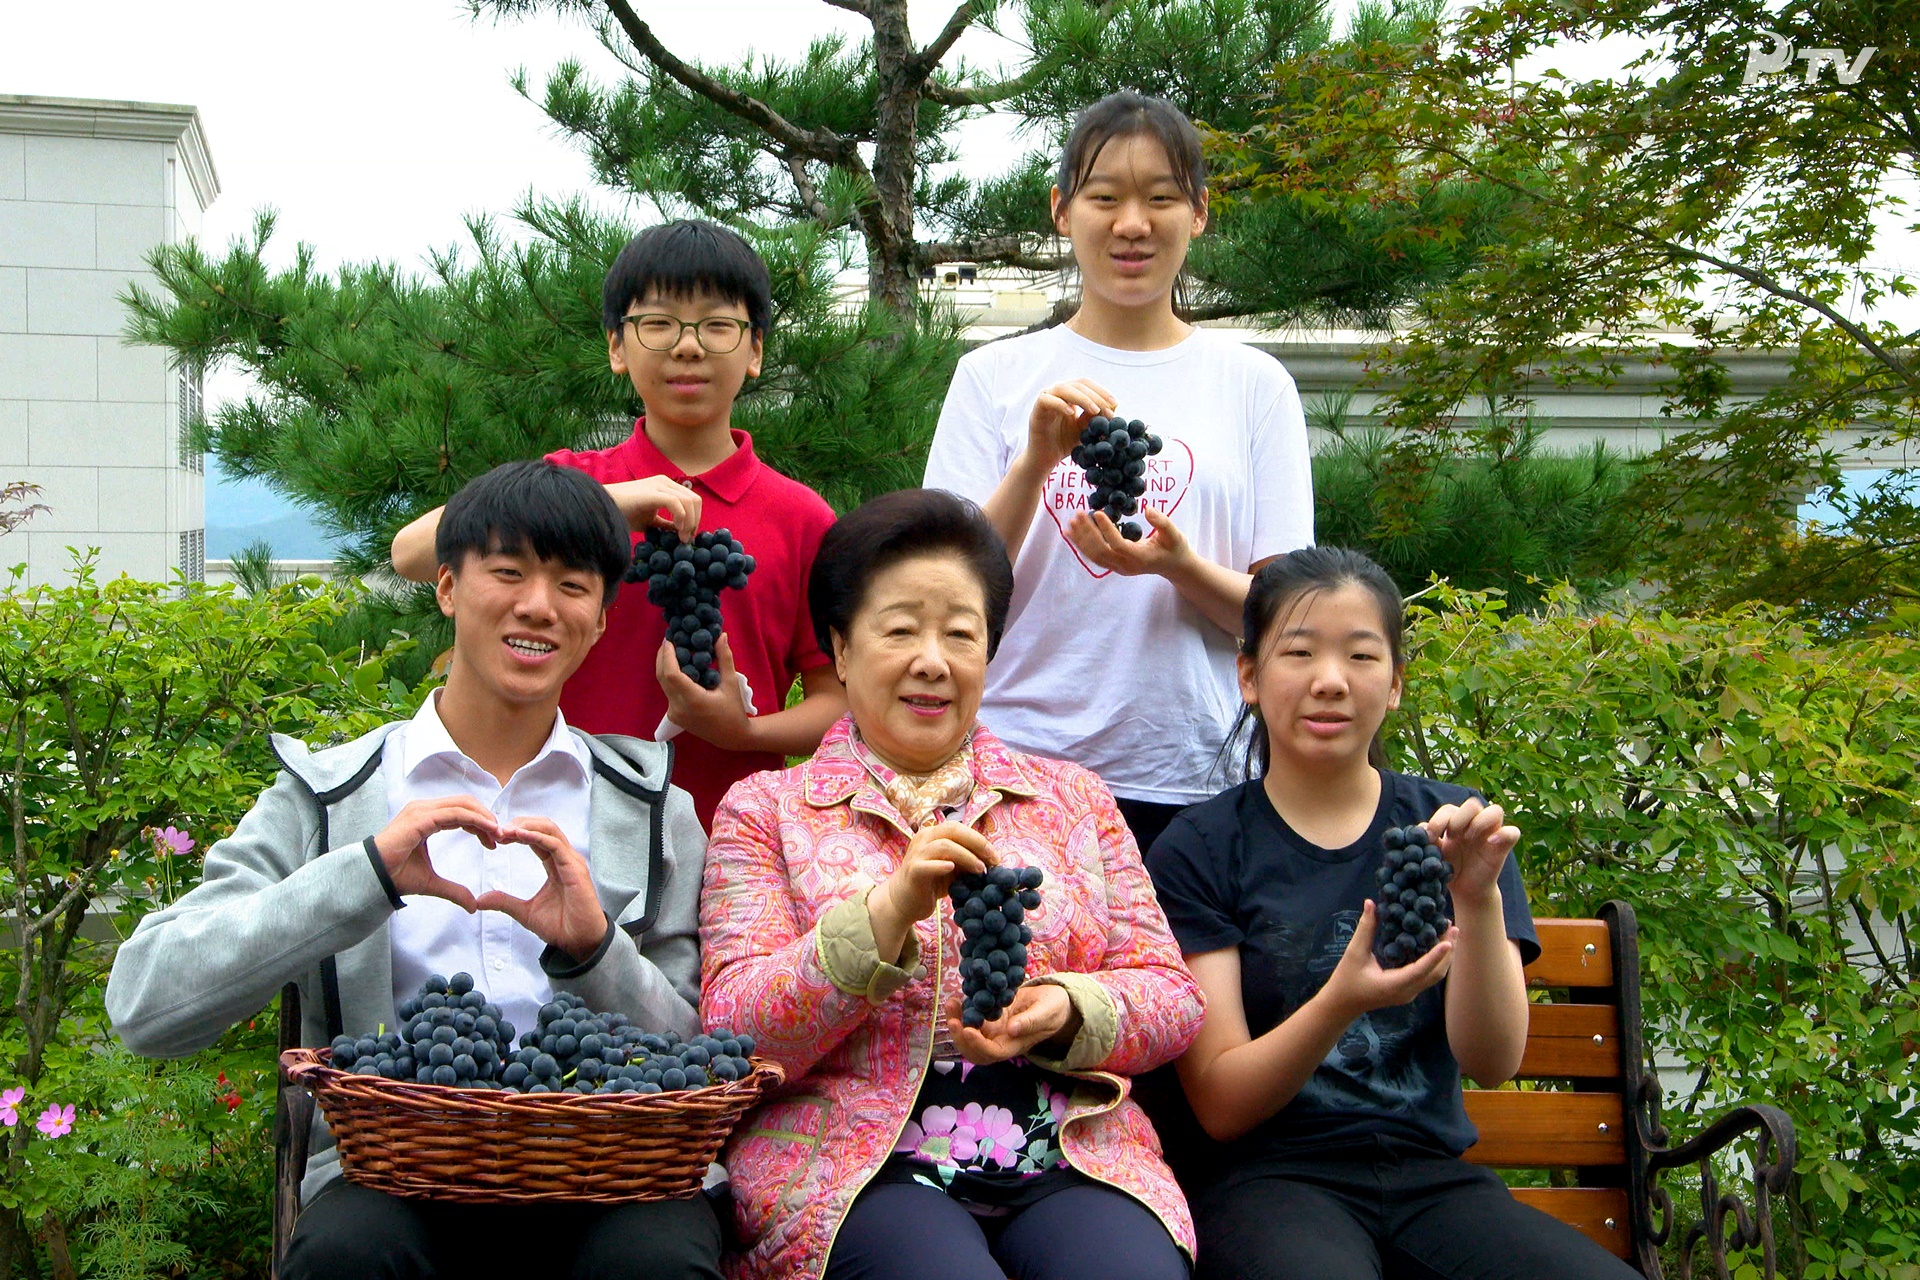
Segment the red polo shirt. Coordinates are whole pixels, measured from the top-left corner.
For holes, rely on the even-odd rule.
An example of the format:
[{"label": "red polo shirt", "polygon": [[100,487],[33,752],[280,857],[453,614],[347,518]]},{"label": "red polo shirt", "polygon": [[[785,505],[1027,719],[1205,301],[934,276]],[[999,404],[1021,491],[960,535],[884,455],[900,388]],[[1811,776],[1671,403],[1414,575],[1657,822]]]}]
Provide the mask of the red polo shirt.
[{"label": "red polo shirt", "polygon": [[[732,430],[736,451],[699,476],[688,477],[647,438],[641,418],[629,439],[611,448],[592,451],[561,450],[547,456],[553,463],[578,468],[605,484],[661,475],[687,482],[702,496],[702,530],[728,529],[757,563],[746,588],[722,593],[723,623],[737,669],[748,678],[759,714],[779,712],[796,675],[827,663],[815,640],[805,594],[814,557],[835,513],[816,492],[759,461],[747,432]],[[568,723],[587,731],[651,738],[668,706],[654,669],[665,631],[663,610],[647,601],[644,584],[626,584],[609,610],[606,631],[562,691],[560,707]],[[785,767],[781,754],[724,751],[687,732],[678,736],[672,782],[690,792],[703,826],[709,826],[718,801],[735,782],[754,772]]]}]

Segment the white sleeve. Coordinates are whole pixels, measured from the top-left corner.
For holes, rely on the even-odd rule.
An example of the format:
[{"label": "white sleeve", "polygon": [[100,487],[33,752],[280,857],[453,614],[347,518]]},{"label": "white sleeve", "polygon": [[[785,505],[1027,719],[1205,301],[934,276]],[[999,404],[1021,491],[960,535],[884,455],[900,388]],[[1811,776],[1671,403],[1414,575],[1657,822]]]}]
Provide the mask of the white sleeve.
[{"label": "white sleeve", "polygon": [[1253,469],[1255,505],[1251,563],[1314,544],[1314,512],[1310,447],[1302,406],[1295,382],[1284,369],[1278,369],[1278,387],[1267,388],[1267,402],[1251,422],[1251,460]]},{"label": "white sleeve", "polygon": [[959,362],[940,414],[927,461],[922,487],[948,490],[983,505],[999,485],[1011,461],[1000,418],[981,369],[982,361],[970,355]]}]

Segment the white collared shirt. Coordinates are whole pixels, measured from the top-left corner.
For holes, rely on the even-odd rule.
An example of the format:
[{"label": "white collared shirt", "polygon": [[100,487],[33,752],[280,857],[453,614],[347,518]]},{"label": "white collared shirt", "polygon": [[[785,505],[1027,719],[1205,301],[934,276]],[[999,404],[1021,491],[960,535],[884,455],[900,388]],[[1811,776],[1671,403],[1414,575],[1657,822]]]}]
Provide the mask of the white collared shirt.
[{"label": "white collared shirt", "polygon": [[[504,786],[457,748],[437,714],[437,691],[408,723],[395,729],[385,740],[382,768],[393,815],[410,801],[468,794],[505,822],[533,816],[552,819],[589,864],[590,755],[556,710],[552,731],[535,758],[515,772]],[[504,913],[485,911],[471,914],[441,898],[413,894],[391,920],[392,969],[395,1007],[414,995],[430,974],[467,973],[521,1034],[535,1027],[539,1006],[552,998],[552,985],[538,963],[546,943]],[[529,901],[547,881],[544,864],[527,846],[507,843],[489,851],[469,831],[453,830],[436,833],[428,839],[429,855],[438,874],[480,895],[494,889]]]}]

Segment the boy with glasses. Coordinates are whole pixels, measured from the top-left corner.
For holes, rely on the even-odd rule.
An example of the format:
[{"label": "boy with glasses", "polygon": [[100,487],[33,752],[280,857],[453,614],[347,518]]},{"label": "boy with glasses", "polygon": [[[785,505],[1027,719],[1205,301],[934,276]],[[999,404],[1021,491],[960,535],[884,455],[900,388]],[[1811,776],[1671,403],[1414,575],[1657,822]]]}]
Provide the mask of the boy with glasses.
[{"label": "boy with glasses", "polygon": [[[602,301],[611,370],[630,379],[645,409],[628,440],[606,450],[554,452],[548,460],[582,470],[608,487],[638,540],[646,528],[669,523],[688,541],[699,530],[727,529],[757,561],[746,588],[725,593],[725,631],[714,654],[723,678],[711,691],[682,673],[667,642],[663,612],[635,589],[609,609],[606,636],[567,685],[560,704],[569,721],[590,732],[654,737],[664,716],[684,729],[673,780],[690,792],[703,827],[730,785],[753,772],[784,767],[785,756],[812,754],[824,733],[845,711],[845,693],[813,637],[805,587],[819,542],[835,516],[819,494],[759,461],[747,433],[731,427],[731,409],[746,379],[757,375],[772,314],[766,264],[741,236],[712,222],[675,221],[643,231],[623,249],[606,276]],[[436,509],[399,531],[391,552],[400,576],[423,582],[431,577]],[[796,674],[805,697],[795,707],[782,709]],[[736,671],[751,689],[752,715],[743,703]]]}]

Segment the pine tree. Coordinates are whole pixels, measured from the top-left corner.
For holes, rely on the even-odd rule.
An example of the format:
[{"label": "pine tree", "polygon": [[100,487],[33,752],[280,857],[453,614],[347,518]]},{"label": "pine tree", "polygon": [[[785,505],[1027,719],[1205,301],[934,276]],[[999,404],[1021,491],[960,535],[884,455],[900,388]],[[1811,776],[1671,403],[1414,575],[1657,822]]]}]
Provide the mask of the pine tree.
[{"label": "pine tree", "polygon": [[1313,459],[1316,541],[1363,550],[1388,570],[1404,593],[1419,592],[1435,575],[1467,590],[1500,589],[1513,609],[1539,608],[1553,584],[1567,581],[1587,600],[1630,585],[1644,574],[1649,559],[1624,500],[1638,465],[1598,446],[1577,454],[1539,453],[1540,429],[1528,423],[1514,431],[1511,446],[1498,453],[1449,456],[1439,460],[1409,459],[1380,428],[1344,432]]},{"label": "pine tree", "polygon": [[[908,30],[908,0],[823,0],[866,19],[872,34],[854,43],[839,33],[820,36],[798,58],[765,57],[728,66],[701,65],[667,48],[630,0],[470,0],[475,14],[520,18],[546,13],[584,15],[596,21],[600,41],[633,72],[612,86],[595,83],[577,63],[564,63],[548,77],[540,103],[556,124],[582,147],[605,185],[722,220],[774,217],[852,233],[863,247],[871,299],[910,320],[922,270],[951,260],[1051,271],[1069,264],[1049,218],[1048,199],[1057,151],[1076,112],[1122,86],[1167,98],[1208,128],[1234,133],[1253,127],[1276,74],[1334,39],[1325,0],[961,0],[934,37],[917,46]],[[1474,238],[1456,235],[1460,214],[1499,198],[1463,189],[1390,207],[1350,211],[1279,199],[1228,205],[1191,256],[1194,318],[1265,314],[1378,324],[1412,293],[1452,276],[1466,265]],[[1013,116],[1037,144],[1006,174],[982,177],[960,173],[956,129],[965,119],[995,112]],[[1404,6],[1361,5],[1349,25],[1348,39],[1416,42],[1439,9],[1435,0]],[[1018,30],[1028,53],[1016,67],[977,68],[952,56],[956,41],[973,27]],[[1448,237],[1421,233],[1445,212]]]},{"label": "pine tree", "polygon": [[[231,475],[265,478],[345,541],[338,568],[356,577],[383,567],[396,529],[493,465],[562,448],[606,445],[626,436],[641,407],[628,380],[609,371],[599,305],[604,271],[634,229],[574,204],[534,203],[517,214],[530,236],[512,245],[487,221],[474,221],[467,252],[435,254],[430,275],[418,280],[384,264],[318,272],[306,245],[286,271],[265,265],[274,218],[260,216],[251,240],[215,257],[194,241],[160,250],[153,259],[160,291],[132,290],[130,336],[163,346],[189,368],[228,362],[254,377],[258,392],[220,408],[199,432]],[[950,321],[928,310],[908,327],[880,308],[842,309],[834,299],[839,245],[828,231],[804,222],[776,230],[747,229],[769,265],[775,305],[761,376],[746,388],[733,416],[768,463],[807,482],[842,509],[872,494],[918,483],[933,419],[961,345]],[[430,622],[423,600],[394,616]]]}]

